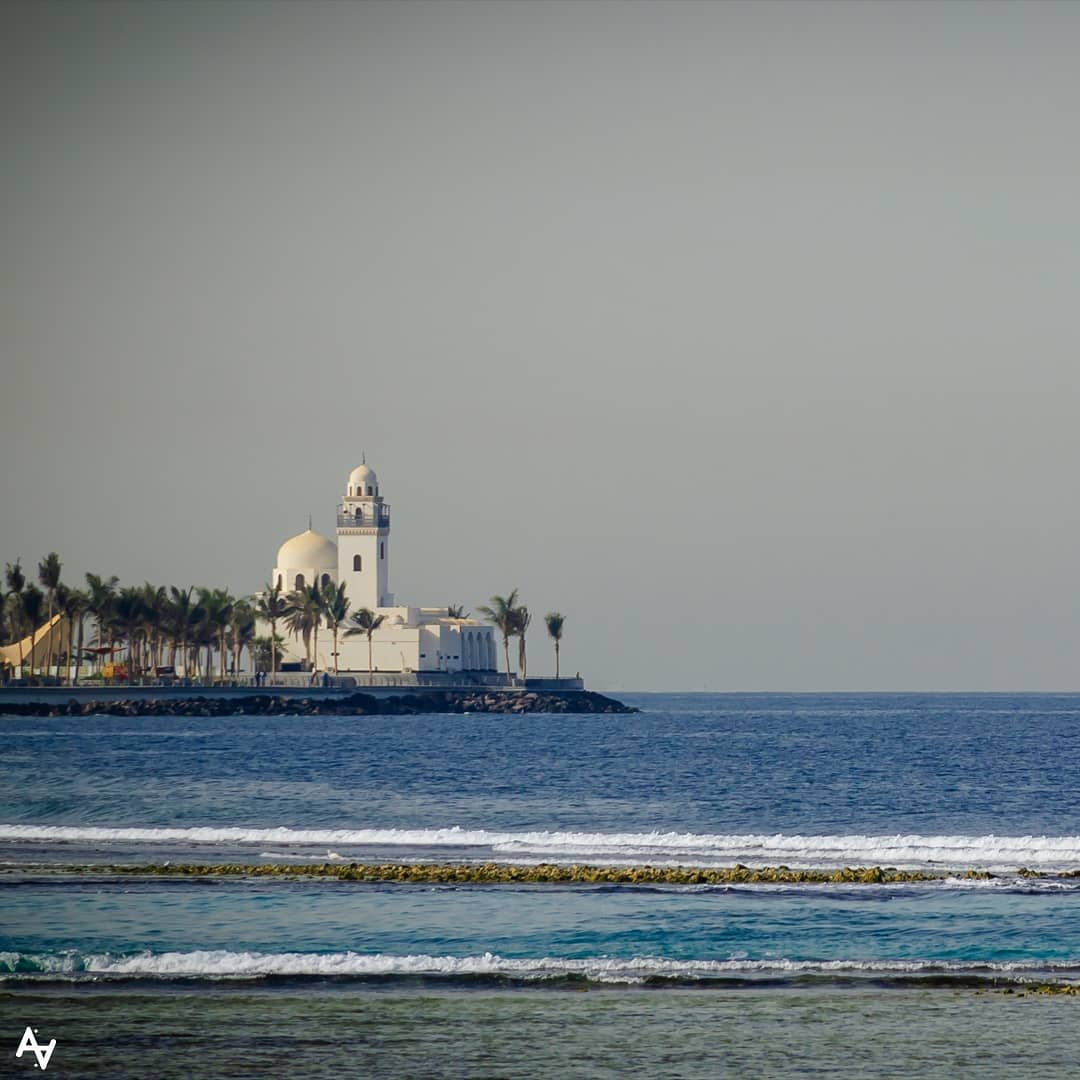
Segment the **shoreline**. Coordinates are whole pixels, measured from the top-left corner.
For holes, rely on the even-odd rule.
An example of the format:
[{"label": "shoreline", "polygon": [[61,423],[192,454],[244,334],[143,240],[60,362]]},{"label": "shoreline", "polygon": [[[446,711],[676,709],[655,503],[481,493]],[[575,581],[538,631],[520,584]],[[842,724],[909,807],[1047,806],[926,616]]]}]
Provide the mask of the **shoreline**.
[{"label": "shoreline", "polygon": [[244,715],[276,716],[295,715],[413,715],[425,713],[465,714],[472,713],[627,714],[640,711],[595,691],[581,690],[478,689],[474,690],[421,690],[378,695],[361,691],[324,693],[281,694],[274,688],[261,692],[249,691],[181,697],[170,691],[155,694],[150,687],[136,698],[94,698],[88,700],[51,690],[58,700],[6,701],[0,693],[0,713],[12,716],[80,716],[107,715],[131,717],[202,717]]}]

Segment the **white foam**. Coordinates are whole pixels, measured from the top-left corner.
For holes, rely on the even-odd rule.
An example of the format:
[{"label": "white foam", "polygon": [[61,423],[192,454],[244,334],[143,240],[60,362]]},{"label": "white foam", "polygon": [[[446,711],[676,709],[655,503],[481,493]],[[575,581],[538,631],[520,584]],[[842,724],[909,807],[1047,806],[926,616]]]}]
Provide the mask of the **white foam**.
[{"label": "white foam", "polygon": [[252,978],[270,976],[362,976],[422,975],[447,977],[481,975],[538,980],[574,975],[602,982],[636,983],[652,977],[699,979],[731,977],[791,977],[803,975],[903,976],[939,974],[1014,975],[1054,972],[1080,974],[1078,962],[1038,963],[1015,961],[997,963],[918,960],[843,960],[817,961],[782,959],[679,960],[661,957],[507,958],[491,953],[460,957],[452,956],[339,953],[271,953],[199,950],[189,952],[141,953],[124,956],[108,954],[38,954],[0,953],[0,972],[15,972],[18,967],[38,973],[149,977]]},{"label": "white foam", "polygon": [[474,848],[477,855],[503,856],[505,861],[542,858],[557,862],[671,862],[698,865],[785,865],[798,868],[878,865],[905,868],[1014,870],[1022,866],[1040,870],[1062,870],[1080,867],[1080,836],[920,835],[703,834],[668,832],[611,833],[556,831],[511,832],[462,828],[396,829],[256,828],[234,827],[147,828],[0,824],[0,841],[75,842],[157,844],[176,842],[208,845],[245,844],[296,846],[316,845],[334,851],[351,846],[425,849]]}]

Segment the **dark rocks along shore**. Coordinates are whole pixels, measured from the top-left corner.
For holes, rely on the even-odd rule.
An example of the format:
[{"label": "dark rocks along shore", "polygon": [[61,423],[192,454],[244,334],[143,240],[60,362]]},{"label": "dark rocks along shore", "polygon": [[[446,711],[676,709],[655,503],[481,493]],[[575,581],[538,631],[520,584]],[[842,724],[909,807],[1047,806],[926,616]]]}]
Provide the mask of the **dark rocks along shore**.
[{"label": "dark rocks along shore", "polygon": [[175,698],[166,696],[138,699],[79,701],[73,698],[65,702],[3,703],[0,708],[10,715],[56,716],[60,715],[179,716],[280,715],[411,715],[423,713],[631,713],[637,710],[609,697],[591,691],[526,691],[508,692],[486,691],[444,691],[434,690],[383,697],[358,692],[339,698],[277,696],[269,693],[242,696]]}]

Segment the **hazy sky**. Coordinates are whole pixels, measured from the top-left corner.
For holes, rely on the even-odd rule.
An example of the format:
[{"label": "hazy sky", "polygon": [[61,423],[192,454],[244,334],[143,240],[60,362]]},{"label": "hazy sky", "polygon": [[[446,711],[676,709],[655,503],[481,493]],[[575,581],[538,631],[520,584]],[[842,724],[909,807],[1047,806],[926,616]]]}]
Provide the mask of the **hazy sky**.
[{"label": "hazy sky", "polygon": [[[156,582],[256,589],[269,575],[279,543],[308,522],[328,534],[346,476],[365,451],[393,508],[392,586],[402,602],[478,604],[517,585],[537,616],[554,607],[567,615],[563,665],[603,689],[1080,689],[1080,519],[1073,476],[1080,443],[1080,144],[1079,5],[1028,3],[226,3],[33,3],[0,8],[0,495],[0,562],[60,551],[69,579],[89,570]],[[534,671],[552,664],[541,626],[529,641]]]}]

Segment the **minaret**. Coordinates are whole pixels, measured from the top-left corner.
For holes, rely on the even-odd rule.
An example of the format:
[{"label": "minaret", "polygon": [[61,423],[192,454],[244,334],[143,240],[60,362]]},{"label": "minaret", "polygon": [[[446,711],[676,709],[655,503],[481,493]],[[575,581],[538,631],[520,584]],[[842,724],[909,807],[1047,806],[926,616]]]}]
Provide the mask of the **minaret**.
[{"label": "minaret", "polygon": [[346,594],[351,602],[351,610],[393,606],[393,596],[389,591],[389,507],[385,505],[379,491],[377,476],[365,463],[353,470],[349,477],[337,519],[338,582],[346,584]]}]

